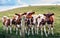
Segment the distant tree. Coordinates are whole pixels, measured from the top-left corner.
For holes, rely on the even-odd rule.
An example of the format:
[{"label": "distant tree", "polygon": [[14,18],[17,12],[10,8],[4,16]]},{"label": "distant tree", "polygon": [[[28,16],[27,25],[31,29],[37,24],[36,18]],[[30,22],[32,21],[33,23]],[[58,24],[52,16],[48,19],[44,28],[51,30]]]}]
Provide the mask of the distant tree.
[{"label": "distant tree", "polygon": [[31,7],[31,5],[28,6]]}]

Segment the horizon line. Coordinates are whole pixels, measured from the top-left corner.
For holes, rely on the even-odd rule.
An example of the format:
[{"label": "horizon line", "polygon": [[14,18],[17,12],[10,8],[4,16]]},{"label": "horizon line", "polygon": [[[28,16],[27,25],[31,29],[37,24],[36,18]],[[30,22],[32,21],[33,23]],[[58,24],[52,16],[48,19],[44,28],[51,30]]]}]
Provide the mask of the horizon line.
[{"label": "horizon line", "polygon": [[60,6],[60,4],[32,4],[28,5],[24,5],[12,6],[10,8],[0,9],[0,12],[6,11],[18,8],[24,7],[35,6]]}]

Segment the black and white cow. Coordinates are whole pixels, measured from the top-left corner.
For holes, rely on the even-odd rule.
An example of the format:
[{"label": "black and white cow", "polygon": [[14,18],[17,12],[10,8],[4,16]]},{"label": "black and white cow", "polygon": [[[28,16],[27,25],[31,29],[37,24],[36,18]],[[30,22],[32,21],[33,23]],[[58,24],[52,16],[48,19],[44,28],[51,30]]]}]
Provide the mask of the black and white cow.
[{"label": "black and white cow", "polygon": [[38,14],[40,15],[34,15],[36,16],[32,15],[34,16],[33,19],[34,17],[33,23],[34,23],[36,28],[35,29],[35,33],[39,34],[38,33],[40,27],[41,30],[41,35],[43,35],[43,29],[44,27],[44,32],[47,37],[46,28],[45,23],[46,25],[45,16],[42,14]]}]

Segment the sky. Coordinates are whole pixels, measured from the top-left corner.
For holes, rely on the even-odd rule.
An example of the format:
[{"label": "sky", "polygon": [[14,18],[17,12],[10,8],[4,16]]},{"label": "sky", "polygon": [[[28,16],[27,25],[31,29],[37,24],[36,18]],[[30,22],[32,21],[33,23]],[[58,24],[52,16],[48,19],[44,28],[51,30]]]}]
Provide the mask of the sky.
[{"label": "sky", "polygon": [[0,0],[0,6],[9,6],[7,5],[12,6],[17,5],[28,4],[28,5],[31,4],[59,4],[60,2],[60,0]]},{"label": "sky", "polygon": [[60,4],[60,0],[0,0],[0,10],[3,9],[14,7],[22,6],[29,5],[33,5],[46,4]]}]

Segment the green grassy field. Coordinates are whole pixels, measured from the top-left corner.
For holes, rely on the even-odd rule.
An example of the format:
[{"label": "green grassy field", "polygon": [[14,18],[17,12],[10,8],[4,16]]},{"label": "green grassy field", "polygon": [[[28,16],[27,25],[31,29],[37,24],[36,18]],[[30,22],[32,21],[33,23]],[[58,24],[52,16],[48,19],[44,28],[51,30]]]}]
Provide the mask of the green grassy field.
[{"label": "green grassy field", "polygon": [[[13,34],[9,34],[8,32],[8,34],[4,31],[2,29],[2,24],[1,20],[2,16],[6,16],[5,15],[9,17],[9,18],[13,18],[11,17],[16,13],[23,13],[29,11],[35,11],[37,15],[38,14],[43,13],[41,14],[46,13],[48,13],[48,11],[52,12],[56,15],[55,16],[54,29],[55,36],[54,34],[54,36],[50,35],[48,38],[60,38],[60,6],[31,6],[33,7],[30,6],[28,7],[19,8],[7,11],[3,12],[0,12],[0,38],[20,38],[20,36],[19,35],[15,35],[15,31]],[[26,34],[26,38],[46,38],[48,37],[42,36],[39,35],[41,34],[37,35],[31,36],[33,35],[27,36]]]}]

